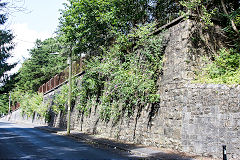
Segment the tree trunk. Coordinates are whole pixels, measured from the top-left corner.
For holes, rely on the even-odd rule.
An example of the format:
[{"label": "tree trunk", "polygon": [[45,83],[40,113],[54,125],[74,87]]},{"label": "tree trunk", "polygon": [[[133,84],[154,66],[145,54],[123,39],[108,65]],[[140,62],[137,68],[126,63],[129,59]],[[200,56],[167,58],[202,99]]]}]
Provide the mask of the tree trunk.
[{"label": "tree trunk", "polygon": [[[235,32],[239,34],[239,32],[233,20],[231,19],[230,19],[232,27]],[[224,3],[224,0],[221,0],[221,3],[225,14],[228,15],[229,15],[227,11],[226,7]]]}]

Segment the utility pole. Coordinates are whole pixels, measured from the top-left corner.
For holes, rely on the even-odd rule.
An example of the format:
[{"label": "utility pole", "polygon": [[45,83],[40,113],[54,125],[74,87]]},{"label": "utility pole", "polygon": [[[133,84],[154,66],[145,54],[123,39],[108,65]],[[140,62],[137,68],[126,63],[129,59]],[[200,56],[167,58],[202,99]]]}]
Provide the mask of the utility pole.
[{"label": "utility pole", "polygon": [[9,94],[9,105],[8,114],[10,114],[11,106],[11,91]]},{"label": "utility pole", "polygon": [[70,132],[70,122],[71,118],[70,117],[71,111],[71,107],[72,91],[72,48],[70,48],[70,51],[68,59],[69,67],[69,89],[68,102],[68,106],[67,121],[67,133],[69,136]]}]

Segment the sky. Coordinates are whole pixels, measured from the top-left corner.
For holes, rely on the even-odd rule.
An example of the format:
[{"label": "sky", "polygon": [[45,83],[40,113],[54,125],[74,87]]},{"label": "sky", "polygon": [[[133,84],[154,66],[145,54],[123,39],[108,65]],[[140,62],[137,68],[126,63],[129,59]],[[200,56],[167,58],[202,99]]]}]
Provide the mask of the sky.
[{"label": "sky", "polygon": [[34,47],[34,42],[38,39],[43,40],[47,38],[53,37],[58,25],[58,19],[60,16],[60,12],[59,10],[64,8],[63,3],[67,3],[67,0],[4,0],[10,2],[10,8],[13,4],[15,6],[25,8],[20,11],[13,11],[9,14],[9,18],[7,24],[7,28],[11,29],[15,37],[14,42],[16,46],[12,53],[13,57],[8,60],[8,63],[20,62],[17,66],[8,73],[11,74],[15,72],[20,68],[22,63],[23,63],[24,59],[29,58],[29,52],[28,50]]}]

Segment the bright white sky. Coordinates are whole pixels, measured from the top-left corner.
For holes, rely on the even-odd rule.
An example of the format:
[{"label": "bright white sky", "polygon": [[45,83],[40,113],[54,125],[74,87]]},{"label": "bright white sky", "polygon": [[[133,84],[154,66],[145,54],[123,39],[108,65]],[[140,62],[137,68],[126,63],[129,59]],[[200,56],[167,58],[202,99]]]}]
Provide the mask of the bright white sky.
[{"label": "bright white sky", "polygon": [[44,40],[45,39],[54,36],[54,32],[56,31],[58,24],[58,18],[60,17],[60,13],[59,9],[63,9],[64,8],[62,4],[67,2],[67,0],[5,0],[17,6],[23,6],[26,10],[22,12],[14,12],[10,14],[8,22],[7,27],[10,28],[15,36],[14,42],[16,43],[16,46],[12,53],[13,57],[7,61],[11,63],[19,61],[20,62],[17,67],[10,71],[10,73],[16,72],[20,67],[24,59],[29,57],[28,49],[34,48],[34,42],[38,39]]}]

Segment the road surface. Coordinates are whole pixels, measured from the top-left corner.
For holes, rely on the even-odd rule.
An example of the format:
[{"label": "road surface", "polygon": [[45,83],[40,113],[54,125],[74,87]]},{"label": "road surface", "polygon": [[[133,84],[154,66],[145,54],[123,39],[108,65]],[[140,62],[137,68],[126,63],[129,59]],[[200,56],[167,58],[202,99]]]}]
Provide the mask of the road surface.
[{"label": "road surface", "polygon": [[0,122],[0,159],[127,159],[121,156],[106,150],[91,147],[91,146],[81,142],[78,142],[70,138],[53,134],[31,127],[27,127],[23,125],[14,124],[6,122]]}]

